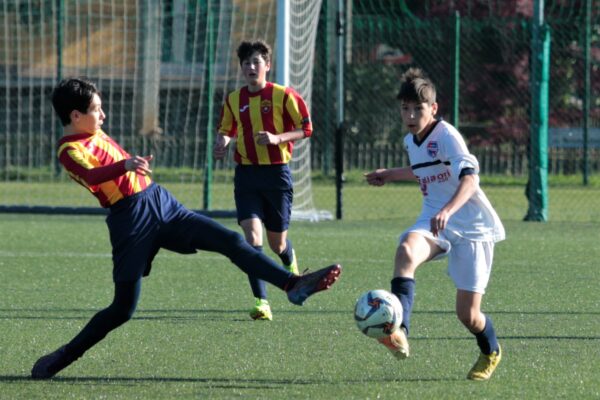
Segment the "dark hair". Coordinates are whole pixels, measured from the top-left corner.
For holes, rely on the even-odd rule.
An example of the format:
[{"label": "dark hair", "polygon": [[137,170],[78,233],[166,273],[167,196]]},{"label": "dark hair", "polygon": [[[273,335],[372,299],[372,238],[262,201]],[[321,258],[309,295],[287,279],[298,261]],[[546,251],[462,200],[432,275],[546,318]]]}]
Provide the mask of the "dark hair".
[{"label": "dark hair", "polygon": [[63,126],[68,126],[71,122],[70,115],[73,110],[76,110],[86,114],[95,94],[100,94],[94,83],[83,79],[73,78],[69,78],[61,81],[54,89],[51,96],[53,107],[55,111],[60,119]]},{"label": "dark hair", "polygon": [[257,40],[253,42],[245,41],[241,42],[237,49],[237,53],[239,60],[240,66],[243,62],[243,61],[251,57],[254,52],[259,52],[259,53],[266,63],[270,63],[272,50],[268,44],[262,40]]},{"label": "dark hair", "polygon": [[430,79],[426,77],[421,69],[415,68],[410,68],[401,76],[402,83],[396,99],[403,101],[413,101],[419,103],[427,103],[431,105],[436,102],[436,91],[435,86]]}]

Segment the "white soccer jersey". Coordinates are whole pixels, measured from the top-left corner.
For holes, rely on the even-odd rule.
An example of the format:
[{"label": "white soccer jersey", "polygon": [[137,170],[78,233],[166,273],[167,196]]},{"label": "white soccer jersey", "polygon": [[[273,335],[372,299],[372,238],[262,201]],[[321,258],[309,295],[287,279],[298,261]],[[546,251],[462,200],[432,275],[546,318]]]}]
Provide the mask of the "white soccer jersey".
[{"label": "white soccer jersey", "polygon": [[[476,174],[480,173],[477,158],[470,154],[460,133],[451,125],[444,121],[438,121],[435,126],[425,138],[420,143],[415,135],[409,133],[404,139],[404,144],[409,156],[412,171],[418,179],[423,197],[423,205],[418,221],[429,221],[452,198],[459,184],[459,175],[464,168],[472,168]],[[473,196],[454,214],[450,217],[446,229],[469,240],[498,242],[505,238],[504,228],[497,214],[479,186]]]}]

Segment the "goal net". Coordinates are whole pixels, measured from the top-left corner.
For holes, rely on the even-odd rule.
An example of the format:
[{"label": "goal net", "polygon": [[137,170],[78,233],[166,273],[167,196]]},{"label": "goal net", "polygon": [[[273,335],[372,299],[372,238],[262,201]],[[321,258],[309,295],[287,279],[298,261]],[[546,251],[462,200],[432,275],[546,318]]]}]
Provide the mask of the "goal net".
[{"label": "goal net", "polygon": [[[60,78],[82,76],[95,81],[102,93],[104,111],[108,115],[102,128],[132,154],[154,154],[154,178],[170,190],[187,206],[193,209],[234,212],[232,159],[210,163],[210,150],[221,105],[226,95],[244,84],[235,52],[240,40],[262,38],[277,48],[277,0],[146,0],[133,2],[60,0],[54,1],[21,0],[0,0],[0,211],[38,210],[78,212],[98,209],[95,199],[71,181],[56,161],[56,144],[63,131],[52,110],[48,94]],[[321,0],[289,0],[290,22],[289,85],[301,93],[310,105],[314,48]],[[296,143],[292,168],[295,181],[295,198],[294,217],[314,220],[327,216],[327,212],[316,211],[312,196],[310,158],[310,139]],[[275,53],[274,73],[280,67]]]},{"label": "goal net", "polygon": [[[289,9],[290,23],[285,31],[288,35],[289,50],[287,60],[288,74],[284,74],[289,81],[285,83],[295,88],[311,108],[312,102],[313,70],[317,27],[321,6],[321,0],[291,0]],[[333,219],[331,212],[324,210],[317,210],[314,204],[312,193],[311,172],[311,147],[310,140],[303,140],[296,143],[294,149],[294,157],[290,164],[295,184],[294,205],[292,212],[292,218],[297,219],[315,221],[323,219]],[[278,40],[282,40],[283,34],[278,34]],[[278,46],[279,50],[285,46]]]}]

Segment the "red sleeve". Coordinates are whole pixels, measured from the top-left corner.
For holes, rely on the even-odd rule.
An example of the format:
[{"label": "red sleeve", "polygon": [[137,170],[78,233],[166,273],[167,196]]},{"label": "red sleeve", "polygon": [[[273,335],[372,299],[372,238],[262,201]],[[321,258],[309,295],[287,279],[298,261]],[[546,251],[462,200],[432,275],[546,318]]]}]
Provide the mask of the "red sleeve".
[{"label": "red sleeve", "polygon": [[284,100],[284,118],[287,116],[291,119],[296,129],[303,129],[305,137],[311,137],[313,132],[312,124],[308,107],[302,97],[293,88],[289,87],[286,90],[286,94]]},{"label": "red sleeve", "polygon": [[228,96],[225,102],[222,107],[218,125],[217,129],[220,133],[230,137],[234,137],[237,136],[237,122],[232,111]]},{"label": "red sleeve", "polygon": [[122,160],[109,165],[88,169],[76,162],[68,155],[68,151],[62,151],[59,157],[61,163],[71,174],[75,175],[82,180],[88,185],[97,185],[117,178],[126,173],[125,164],[126,160]]}]

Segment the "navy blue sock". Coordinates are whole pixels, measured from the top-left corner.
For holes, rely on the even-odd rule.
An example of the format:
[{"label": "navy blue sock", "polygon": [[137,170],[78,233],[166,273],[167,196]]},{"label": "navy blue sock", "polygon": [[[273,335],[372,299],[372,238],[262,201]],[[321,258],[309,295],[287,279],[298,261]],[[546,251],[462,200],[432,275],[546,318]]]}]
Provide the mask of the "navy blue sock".
[{"label": "navy blue sock", "polygon": [[237,267],[250,276],[255,276],[268,282],[283,290],[289,290],[296,280],[295,276],[280,265],[271,258],[253,248],[246,241],[242,235],[235,231],[229,229],[212,219],[201,215],[195,215],[192,228],[189,235],[189,245],[199,250],[211,251],[219,253],[229,258]]},{"label": "navy blue sock", "polygon": [[256,250],[242,239],[240,235],[241,240],[237,242],[235,251],[231,254],[230,258],[232,262],[250,276],[260,277],[262,279],[269,282],[283,290],[289,290],[296,281],[295,275],[285,269],[271,258],[261,252]]},{"label": "navy blue sock", "polygon": [[88,323],[76,337],[71,340],[66,346],[66,352],[70,358],[74,360],[80,357],[88,350],[104,338],[108,333],[129,320],[135,311],[141,290],[141,278],[134,282],[115,282],[115,293],[113,301],[107,308],[98,312]]},{"label": "navy blue sock", "polygon": [[391,290],[399,299],[403,308],[403,321],[401,325],[405,328],[407,335],[408,335],[410,328],[410,318],[412,311],[416,284],[414,279],[403,277],[397,277],[391,280]]},{"label": "navy blue sock", "polygon": [[496,335],[493,325],[492,321],[486,314],[485,319],[486,319],[485,324],[483,331],[474,334],[476,338],[478,346],[483,354],[488,355],[495,351],[499,351],[499,346]]},{"label": "navy blue sock", "polygon": [[[248,277],[252,292],[255,298],[266,299],[267,297],[267,292],[266,285],[265,281],[259,279],[249,274]],[[256,250],[262,254],[263,246],[251,246]]]},{"label": "navy blue sock", "polygon": [[286,239],[286,247],[285,249],[279,256],[283,264],[287,266],[291,265],[293,257],[293,249],[291,241],[288,239]]}]

